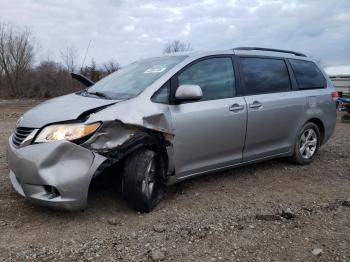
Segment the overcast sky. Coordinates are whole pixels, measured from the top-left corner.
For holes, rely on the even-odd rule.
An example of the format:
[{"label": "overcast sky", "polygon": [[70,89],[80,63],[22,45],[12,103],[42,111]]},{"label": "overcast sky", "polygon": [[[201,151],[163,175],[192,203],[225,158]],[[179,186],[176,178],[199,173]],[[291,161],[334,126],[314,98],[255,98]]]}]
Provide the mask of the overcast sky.
[{"label": "overcast sky", "polygon": [[161,54],[165,43],[174,39],[178,39],[185,42],[190,42],[194,50],[205,50],[226,49],[238,46],[261,46],[296,50],[318,58],[326,65],[350,65],[350,0],[272,0],[247,0],[243,1],[235,0],[218,1],[214,0],[139,1],[99,0],[0,0],[0,22],[7,22],[21,27],[26,26],[30,27],[41,47],[40,58],[46,58],[49,54],[51,59],[59,60],[59,50],[67,46],[75,47],[79,52],[81,62],[88,44],[91,39],[91,46],[86,60],[90,63],[92,56],[99,63],[112,58],[124,65],[137,59]]}]

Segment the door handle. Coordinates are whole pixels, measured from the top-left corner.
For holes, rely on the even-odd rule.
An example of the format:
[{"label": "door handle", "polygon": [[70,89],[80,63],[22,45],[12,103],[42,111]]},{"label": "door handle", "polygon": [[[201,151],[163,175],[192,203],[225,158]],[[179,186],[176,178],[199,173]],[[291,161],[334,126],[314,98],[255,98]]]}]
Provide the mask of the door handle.
[{"label": "door handle", "polygon": [[253,103],[248,106],[253,109],[258,109],[262,107],[262,104],[260,102],[256,101],[253,102]]},{"label": "door handle", "polygon": [[237,112],[243,110],[244,108],[244,106],[242,105],[240,105],[236,103],[234,104],[232,104],[229,108],[229,110],[233,112]]}]

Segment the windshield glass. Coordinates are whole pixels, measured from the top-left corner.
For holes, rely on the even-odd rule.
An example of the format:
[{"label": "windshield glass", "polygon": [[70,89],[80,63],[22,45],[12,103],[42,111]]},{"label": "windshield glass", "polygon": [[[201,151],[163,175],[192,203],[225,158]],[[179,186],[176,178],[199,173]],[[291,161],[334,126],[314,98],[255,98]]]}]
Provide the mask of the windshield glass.
[{"label": "windshield glass", "polygon": [[184,60],[187,56],[171,56],[165,57],[151,58],[135,62],[126,66],[95,83],[92,87],[87,90],[90,93],[101,93],[113,99],[127,99],[135,96],[142,92],[147,87],[177,64]]}]

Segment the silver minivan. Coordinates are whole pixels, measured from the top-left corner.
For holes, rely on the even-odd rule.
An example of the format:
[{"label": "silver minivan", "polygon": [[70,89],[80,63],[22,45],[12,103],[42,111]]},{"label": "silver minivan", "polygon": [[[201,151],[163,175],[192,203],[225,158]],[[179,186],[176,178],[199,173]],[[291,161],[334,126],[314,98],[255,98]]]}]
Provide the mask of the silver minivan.
[{"label": "silver minivan", "polygon": [[334,99],[337,95],[324,71],[311,59],[300,53],[282,50],[252,47],[242,47],[224,51],[181,53],[142,60],[131,64],[95,83],[81,76],[82,81],[88,86],[85,90],[49,100],[28,111],[18,120],[16,128],[8,142],[8,161],[11,181],[16,191],[30,201],[45,206],[72,210],[85,208],[91,181],[106,173],[121,180],[122,195],[132,207],[141,212],[150,212],[162,198],[164,187],[199,175],[278,157],[289,157],[294,163],[303,165],[312,162],[321,145],[330,138],[336,124],[336,111]]}]

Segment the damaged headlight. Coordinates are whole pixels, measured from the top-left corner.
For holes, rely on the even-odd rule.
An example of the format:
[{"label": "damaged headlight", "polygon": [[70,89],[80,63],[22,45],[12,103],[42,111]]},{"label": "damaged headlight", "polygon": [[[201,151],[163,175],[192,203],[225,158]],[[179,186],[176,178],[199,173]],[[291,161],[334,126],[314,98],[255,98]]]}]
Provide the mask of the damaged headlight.
[{"label": "damaged headlight", "polygon": [[57,124],[48,126],[43,129],[38,135],[35,139],[34,143],[42,143],[60,140],[68,140],[70,141],[79,139],[89,135],[95,132],[101,125],[98,121],[97,123],[87,124],[80,123],[64,124]]}]

